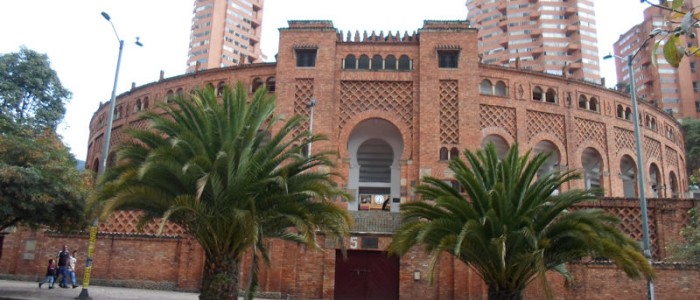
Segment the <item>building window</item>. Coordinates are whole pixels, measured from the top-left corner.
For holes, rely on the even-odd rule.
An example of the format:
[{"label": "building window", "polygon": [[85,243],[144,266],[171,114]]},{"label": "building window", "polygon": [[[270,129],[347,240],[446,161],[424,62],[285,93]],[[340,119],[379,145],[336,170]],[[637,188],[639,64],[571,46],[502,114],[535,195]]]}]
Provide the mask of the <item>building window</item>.
[{"label": "building window", "polygon": [[458,158],[459,156],[459,151],[456,147],[452,147],[450,151],[450,160],[453,160]]},{"label": "building window", "polygon": [[358,62],[358,69],[369,70],[370,64],[370,60],[368,56],[366,55],[361,55]]},{"label": "building window", "polygon": [[451,50],[440,50],[438,52],[439,68],[458,68],[459,51]]},{"label": "building window", "polygon": [[534,87],[532,93],[532,100],[537,101],[542,101],[543,99],[543,92],[541,88],[539,87]]},{"label": "building window", "polygon": [[449,157],[449,153],[447,148],[445,147],[441,147],[439,151],[439,160],[442,161],[447,161]]},{"label": "building window", "polygon": [[600,107],[598,99],[594,98],[596,97],[591,97],[589,104],[589,110],[597,112],[600,112]]},{"label": "building window", "polygon": [[397,70],[397,62],[396,57],[392,55],[388,55],[386,58],[385,63],[385,69],[388,70]]},{"label": "building window", "polygon": [[349,55],[347,55],[344,61],[344,69],[356,69],[357,67],[357,60],[355,56],[351,54]]},{"label": "building window", "polygon": [[489,95],[493,95],[492,84],[488,79],[483,79],[480,85],[480,93],[482,94]]},{"label": "building window", "polygon": [[695,73],[696,71],[696,62],[690,62],[690,69],[691,73]]},{"label": "building window", "polygon": [[557,95],[555,91],[553,89],[549,88],[546,93],[546,102],[553,103],[557,103]]},{"label": "building window", "polygon": [[692,83],[693,91],[696,92],[700,92],[700,82],[696,81],[693,81]]},{"label": "building window", "polygon": [[398,69],[402,71],[408,71],[412,69],[411,62],[408,56],[404,55],[403,55],[399,57]]},{"label": "building window", "polygon": [[295,51],[296,55],[297,67],[315,67],[316,57],[317,53],[317,49],[296,49]]},{"label": "building window", "polygon": [[268,92],[273,93],[275,92],[276,86],[276,81],[275,77],[268,77],[266,81],[266,85],[268,89]]},{"label": "building window", "polygon": [[372,57],[371,66],[371,70],[373,70],[374,71],[383,69],[383,58],[379,55],[375,55]]},{"label": "building window", "polygon": [[506,84],[502,81],[497,81],[497,82],[494,89],[494,94],[498,96],[508,96],[508,90]]},{"label": "building window", "polygon": [[260,78],[255,78],[252,83],[251,90],[253,93],[262,86],[263,86],[264,83],[262,79]]}]

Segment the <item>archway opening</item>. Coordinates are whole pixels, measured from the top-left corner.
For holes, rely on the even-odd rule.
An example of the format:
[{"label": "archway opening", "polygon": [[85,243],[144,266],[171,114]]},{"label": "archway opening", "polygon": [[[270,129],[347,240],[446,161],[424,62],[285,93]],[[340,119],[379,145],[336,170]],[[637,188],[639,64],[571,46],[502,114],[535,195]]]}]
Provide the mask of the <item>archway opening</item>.
[{"label": "archway opening", "polygon": [[620,177],[622,181],[623,185],[623,196],[627,198],[633,198],[637,197],[636,180],[637,172],[634,160],[630,156],[626,155],[621,158],[620,164]]},{"label": "archway opening", "polygon": [[584,170],[584,187],[586,190],[591,189],[597,189],[602,188],[602,180],[603,160],[601,155],[596,149],[588,147],[584,150],[582,154],[581,159],[582,166]]}]

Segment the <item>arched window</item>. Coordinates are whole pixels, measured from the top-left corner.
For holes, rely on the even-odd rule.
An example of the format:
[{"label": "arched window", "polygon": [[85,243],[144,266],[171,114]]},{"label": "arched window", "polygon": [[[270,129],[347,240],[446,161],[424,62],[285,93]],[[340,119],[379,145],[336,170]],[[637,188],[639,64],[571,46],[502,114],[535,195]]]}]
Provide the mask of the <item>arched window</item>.
[{"label": "arched window", "polygon": [[581,159],[582,166],[584,170],[584,185],[585,189],[593,189],[602,187],[603,161],[601,154],[594,148],[589,147],[584,150],[582,154]]},{"label": "arched window", "polygon": [[174,96],[174,91],[172,90],[168,90],[165,97],[164,102],[169,103],[172,99]]},{"label": "arched window", "polygon": [[184,96],[184,92],[183,88],[178,88],[176,92],[178,96]]},{"label": "arched window", "polygon": [[220,81],[217,86],[216,91],[216,95],[220,97],[221,96],[223,95],[224,91],[225,82],[224,81]]},{"label": "arched window", "polygon": [[107,168],[111,168],[115,166],[116,162],[116,156],[115,152],[110,152],[108,156],[107,163]]},{"label": "arched window", "polygon": [[268,92],[273,93],[275,92],[276,88],[276,78],[274,77],[268,77],[266,81],[266,85],[268,89]]},{"label": "arched window", "polygon": [[344,69],[356,69],[357,67],[357,60],[355,56],[351,54],[350,54],[348,55],[347,55],[344,61]]},{"label": "arched window", "polygon": [[537,172],[538,176],[544,176],[550,172],[557,170],[560,165],[560,152],[556,145],[550,141],[544,140],[537,143],[533,149],[533,155],[537,155],[541,153],[549,153],[550,155],[546,161],[542,164],[541,168]]},{"label": "arched window", "polygon": [[100,163],[99,159],[96,158],[94,161],[93,166],[92,164],[92,169],[95,175],[97,175],[99,173]]},{"label": "arched window", "polygon": [[627,107],[625,110],[625,117],[623,117],[627,120],[631,120],[632,118],[632,113],[631,108]]},{"label": "arched window", "polygon": [[148,109],[149,105],[149,97],[147,96],[145,97],[144,98],[142,106],[142,109]]},{"label": "arched window", "polygon": [[412,69],[411,64],[411,62],[408,56],[406,55],[401,55],[399,59],[398,69],[402,71],[409,71]]},{"label": "arched window", "polygon": [[618,105],[616,111],[616,115],[619,119],[620,118],[624,119],[625,117],[624,109],[622,105]]},{"label": "arched window", "polygon": [[546,102],[551,103],[556,103],[558,102],[557,97],[557,95],[554,89],[550,88],[548,88],[546,94]]},{"label": "arched window", "polygon": [[397,61],[395,56],[393,55],[388,55],[385,60],[385,70],[397,70],[398,66],[397,65]]},{"label": "arched window", "polygon": [[579,98],[578,103],[578,107],[582,109],[588,109],[588,100],[585,95],[580,95]]},{"label": "arched window", "polygon": [[372,57],[371,66],[371,70],[373,70],[374,71],[383,69],[383,58],[379,55],[375,55]]},{"label": "arched window", "polygon": [[623,189],[623,196],[627,198],[632,198],[637,197],[637,191],[636,184],[637,172],[634,161],[629,155],[624,155],[620,162],[620,177],[622,181]]},{"label": "arched window", "polygon": [[251,92],[254,92],[258,90],[264,83],[262,79],[258,77],[256,77],[253,81],[252,83]]},{"label": "arched window", "polygon": [[452,147],[450,151],[450,159],[453,160],[458,158],[459,156],[459,151],[456,147]]},{"label": "arched window", "polygon": [[669,175],[669,184],[670,194],[671,198],[678,198],[679,196],[678,189],[678,185],[675,173],[672,170]]},{"label": "arched window", "polygon": [[589,104],[589,110],[597,112],[600,112],[600,106],[599,101],[597,98],[593,97],[591,97]]},{"label": "arched window", "polygon": [[488,144],[493,144],[495,148],[499,158],[503,159],[507,153],[510,148],[506,140],[500,136],[491,134],[485,137],[482,141],[480,147],[481,149],[485,149]]},{"label": "arched window", "polygon": [[487,79],[482,80],[482,81],[480,85],[480,93],[483,94],[488,95],[492,95],[493,93],[493,87],[491,81]]},{"label": "arched window", "polygon": [[441,147],[439,151],[439,160],[441,161],[445,161],[449,159],[449,153],[447,148],[445,147]]},{"label": "arched window", "polygon": [[644,123],[646,127],[647,128],[651,128],[651,118],[648,114],[644,119]]},{"label": "arched window", "polygon": [[655,131],[658,131],[657,123],[655,119],[655,118],[652,117],[651,120],[651,126],[650,128]]},{"label": "arched window", "polygon": [[652,163],[650,166],[649,172],[649,176],[648,181],[653,193],[653,198],[657,198],[661,197],[662,184],[660,180],[661,178],[659,170],[656,164]]},{"label": "arched window", "polygon": [[361,55],[358,61],[358,69],[367,70],[369,70],[370,66],[370,60],[368,56],[366,55]]},{"label": "arched window", "polygon": [[542,101],[543,99],[543,90],[539,87],[537,86],[533,88],[532,95],[532,100],[538,101]]},{"label": "arched window", "polygon": [[494,94],[498,96],[508,96],[508,90],[506,84],[502,81],[498,80],[495,86],[494,93]]},{"label": "arched window", "polygon": [[140,98],[138,98],[135,103],[134,108],[134,112],[138,112],[142,110],[142,102]]}]

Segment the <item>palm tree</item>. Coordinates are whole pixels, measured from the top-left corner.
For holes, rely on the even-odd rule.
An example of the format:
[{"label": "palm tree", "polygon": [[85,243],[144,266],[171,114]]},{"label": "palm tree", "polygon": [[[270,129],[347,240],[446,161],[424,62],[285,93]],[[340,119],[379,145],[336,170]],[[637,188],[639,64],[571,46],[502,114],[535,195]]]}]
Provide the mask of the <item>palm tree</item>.
[{"label": "palm tree", "polygon": [[547,295],[552,297],[544,272],[551,270],[561,273],[570,281],[570,276],[565,267],[565,263],[589,256],[610,258],[631,277],[636,278],[643,275],[650,279],[653,271],[636,242],[615,227],[618,220],[600,210],[585,209],[569,210],[573,204],[595,199],[590,191],[572,190],[554,195],[560,185],[579,177],[574,171],[550,172],[538,177],[537,173],[549,155],[542,153],[531,158],[529,151],[521,157],[515,144],[501,161],[492,143],[486,149],[475,152],[463,151],[469,166],[460,158],[450,161],[449,168],[454,172],[456,181],[464,188],[466,195],[439,179],[426,176],[417,191],[423,200],[401,205],[403,222],[390,244],[390,252],[402,255],[415,245],[423,244],[432,257],[431,269],[436,267],[437,259],[442,252],[447,252],[476,270],[488,287],[488,299],[522,299],[523,291],[534,278],[541,278]]},{"label": "palm tree", "polygon": [[247,298],[251,296],[257,284],[257,271],[260,260],[269,263],[266,245],[263,240],[270,237],[285,239],[317,248],[316,239],[319,230],[331,237],[348,236],[351,220],[347,212],[329,201],[342,193],[335,186],[336,174],[328,172],[332,166],[328,152],[319,152],[309,157],[303,156],[302,151],[309,143],[321,140],[321,136],[310,136],[308,131],[292,136],[304,117],[294,116],[285,121],[274,115],[275,101],[264,89],[259,89],[248,103],[245,89],[240,82],[234,92],[226,86],[219,100],[213,88],[198,91],[188,99],[180,96],[167,104],[161,104],[158,111],[147,111],[142,117],[150,123],[150,128],[129,130],[132,140],[119,146],[117,163],[104,177],[104,186],[98,197],[103,203],[105,214],[117,209],[130,209],[143,211],[141,224],[160,219],[161,227],[168,221],[180,225],[199,242],[205,252],[205,260],[200,299],[238,299],[240,263],[245,253],[254,253]]}]

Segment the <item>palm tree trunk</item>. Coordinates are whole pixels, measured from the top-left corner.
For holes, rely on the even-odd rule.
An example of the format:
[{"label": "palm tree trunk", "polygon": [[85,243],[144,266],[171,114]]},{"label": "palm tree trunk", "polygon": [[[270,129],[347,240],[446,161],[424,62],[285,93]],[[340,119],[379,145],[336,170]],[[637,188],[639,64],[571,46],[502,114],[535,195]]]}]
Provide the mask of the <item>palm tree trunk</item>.
[{"label": "palm tree trunk", "polygon": [[488,291],[488,300],[523,300],[523,290],[516,290],[500,289],[489,286]]},{"label": "palm tree trunk", "polygon": [[215,255],[207,253],[205,259],[203,274],[201,285],[200,300],[212,300],[216,299],[229,300],[237,300],[238,298],[240,276],[239,267],[239,261],[235,259],[233,254]]}]

